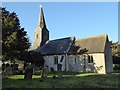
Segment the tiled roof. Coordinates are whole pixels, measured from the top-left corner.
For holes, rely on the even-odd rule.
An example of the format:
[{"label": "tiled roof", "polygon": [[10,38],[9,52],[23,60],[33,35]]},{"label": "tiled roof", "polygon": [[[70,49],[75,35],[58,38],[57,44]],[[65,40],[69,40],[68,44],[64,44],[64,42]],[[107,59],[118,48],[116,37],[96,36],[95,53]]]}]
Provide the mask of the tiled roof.
[{"label": "tiled roof", "polygon": [[97,53],[104,52],[106,44],[107,39],[108,41],[108,36],[106,35],[99,35],[101,36],[97,36],[86,38],[75,40],[75,37],[70,37],[64,38],[53,40],[47,41],[46,44],[36,50],[36,51],[41,53],[43,55],[47,55],[66,54],[64,53],[71,54],[77,54],[77,53],[81,54],[85,51],[88,53]]},{"label": "tiled roof", "polygon": [[74,46],[79,46],[80,47],[77,51],[77,52],[81,50],[79,49],[86,49],[87,51],[87,53],[95,53],[104,52],[106,44],[107,39],[108,41],[108,37],[105,33],[105,35],[96,36],[87,38],[83,38],[83,39],[76,40],[74,44],[76,45]]},{"label": "tiled roof", "polygon": [[43,55],[48,55],[59,54],[63,54],[68,53],[69,50],[71,46],[75,40],[75,37],[66,37],[68,38],[64,38],[53,40],[47,41],[44,45],[36,50],[37,51],[39,52]]}]

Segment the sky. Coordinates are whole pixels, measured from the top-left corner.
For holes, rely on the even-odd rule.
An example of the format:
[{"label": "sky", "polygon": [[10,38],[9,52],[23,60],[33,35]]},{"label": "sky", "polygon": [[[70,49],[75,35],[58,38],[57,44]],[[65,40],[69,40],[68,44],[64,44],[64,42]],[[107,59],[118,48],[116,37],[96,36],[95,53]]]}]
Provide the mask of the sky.
[{"label": "sky", "polygon": [[118,3],[116,2],[41,2],[15,2],[3,2],[2,5],[4,8],[5,6],[7,10],[11,12],[16,12],[20,20],[21,27],[25,28],[25,29],[27,32],[31,43],[33,44],[34,38],[34,31],[37,26],[38,22],[38,19],[40,11],[40,5],[42,5],[44,13],[46,24],[50,34],[50,40],[74,36],[77,38],[75,39],[88,38],[86,37],[96,36],[104,34],[108,34],[109,40],[115,42],[119,41],[118,40]]}]

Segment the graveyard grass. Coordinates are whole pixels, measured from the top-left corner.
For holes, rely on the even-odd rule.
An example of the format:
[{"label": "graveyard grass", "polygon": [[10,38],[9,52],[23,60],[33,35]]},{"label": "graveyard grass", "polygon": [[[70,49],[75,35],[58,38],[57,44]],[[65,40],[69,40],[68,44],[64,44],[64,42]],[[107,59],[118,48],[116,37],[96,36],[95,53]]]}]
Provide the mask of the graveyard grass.
[{"label": "graveyard grass", "polygon": [[[64,72],[58,72],[54,73],[49,73],[48,76],[42,79],[43,81],[44,82],[40,82],[41,78],[40,80],[40,75],[36,74],[37,75],[33,75],[32,80],[24,80],[24,75],[13,75],[6,78],[3,78],[2,82],[3,84],[3,88],[2,86],[3,90],[5,88],[119,88],[120,84],[118,81],[119,81],[120,73],[120,72],[114,72],[111,74],[103,75],[103,74],[87,73],[81,74],[77,73],[73,73],[69,72],[70,73]],[[59,75],[57,74],[62,74],[63,76],[63,78],[57,79],[53,79],[53,75]]]}]

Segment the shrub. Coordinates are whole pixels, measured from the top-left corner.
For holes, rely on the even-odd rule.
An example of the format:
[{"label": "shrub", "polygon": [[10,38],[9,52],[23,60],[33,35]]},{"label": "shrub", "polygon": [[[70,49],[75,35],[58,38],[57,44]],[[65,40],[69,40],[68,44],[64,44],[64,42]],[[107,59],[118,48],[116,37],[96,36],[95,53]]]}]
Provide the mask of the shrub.
[{"label": "shrub", "polygon": [[120,64],[114,64],[113,67],[114,70],[120,70]]}]

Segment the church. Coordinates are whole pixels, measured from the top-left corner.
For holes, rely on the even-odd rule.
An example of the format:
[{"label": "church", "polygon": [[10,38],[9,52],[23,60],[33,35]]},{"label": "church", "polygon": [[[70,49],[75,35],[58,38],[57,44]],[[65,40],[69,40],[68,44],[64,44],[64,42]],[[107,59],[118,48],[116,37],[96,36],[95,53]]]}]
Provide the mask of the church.
[{"label": "church", "polygon": [[108,35],[106,34],[98,36],[94,36],[86,38],[78,39],[77,39],[74,37],[67,37],[53,40],[49,40],[49,32],[46,25],[45,21],[44,12],[43,14],[43,9],[41,6],[40,11],[40,13],[38,21],[38,24],[34,32],[34,43],[32,49],[33,50],[41,54],[43,57],[45,61],[44,65],[47,65],[49,69],[53,69],[56,71],[66,71],[77,72],[81,73],[92,72],[96,73],[103,74],[111,73],[113,70],[112,51],[111,48],[111,43],[109,42]]}]

